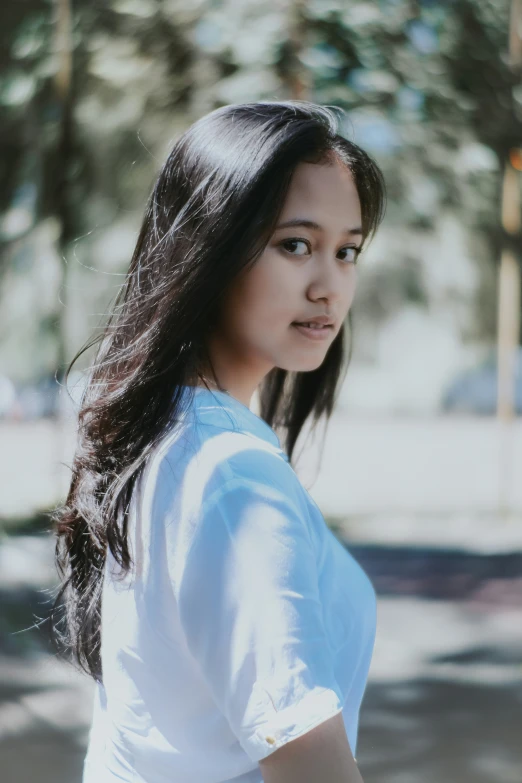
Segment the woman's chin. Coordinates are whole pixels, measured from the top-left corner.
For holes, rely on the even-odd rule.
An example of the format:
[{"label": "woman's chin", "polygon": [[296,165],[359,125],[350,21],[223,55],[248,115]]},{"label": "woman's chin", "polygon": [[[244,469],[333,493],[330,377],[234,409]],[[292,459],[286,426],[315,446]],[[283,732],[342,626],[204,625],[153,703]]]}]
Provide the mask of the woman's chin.
[{"label": "woman's chin", "polygon": [[324,361],[325,355],[312,357],[312,355],[299,360],[295,359],[289,361],[278,365],[280,368],[290,372],[306,372],[313,371],[319,368]]}]

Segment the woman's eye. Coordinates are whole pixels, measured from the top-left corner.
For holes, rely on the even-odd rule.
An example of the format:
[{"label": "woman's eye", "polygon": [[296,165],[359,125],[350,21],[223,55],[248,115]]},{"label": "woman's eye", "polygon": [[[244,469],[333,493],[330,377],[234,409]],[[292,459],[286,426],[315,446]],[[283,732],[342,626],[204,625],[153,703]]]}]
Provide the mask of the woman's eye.
[{"label": "woman's eye", "polygon": [[339,253],[346,253],[343,260],[357,264],[357,260],[360,253],[360,248],[351,246],[342,249]]},{"label": "woman's eye", "polygon": [[[311,248],[310,243],[306,240],[298,238],[284,240],[280,245],[289,253],[296,256],[303,256],[311,253]],[[359,255],[361,251],[359,247],[351,246],[340,249],[339,253],[342,254],[342,259],[348,263],[352,263],[356,264]]]},{"label": "woman's eye", "polygon": [[311,252],[308,243],[303,240],[299,239],[289,239],[282,242],[282,246],[289,252],[294,255],[305,255],[307,252]]}]

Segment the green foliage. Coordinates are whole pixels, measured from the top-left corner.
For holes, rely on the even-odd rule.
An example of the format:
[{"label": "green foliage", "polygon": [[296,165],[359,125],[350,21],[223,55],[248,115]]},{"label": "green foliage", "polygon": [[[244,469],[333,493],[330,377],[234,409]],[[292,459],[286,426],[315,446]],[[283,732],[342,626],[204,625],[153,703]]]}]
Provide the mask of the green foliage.
[{"label": "green foliage", "polygon": [[[4,246],[3,271],[19,257],[15,251],[49,217],[58,221],[57,264],[61,264],[61,284],[70,278],[74,259],[98,269],[125,269],[131,243],[118,253],[99,252],[110,231],[119,225],[124,235],[131,215],[136,223],[155,173],[175,137],[201,114],[228,102],[299,97],[343,107],[349,113],[344,132],[373,154],[385,171],[390,197],[388,222],[404,231],[432,232],[442,212],[450,210],[469,231],[477,264],[485,268],[499,256],[498,204],[501,165],[509,148],[520,145],[522,125],[522,86],[508,63],[509,0],[387,0],[347,3],[343,0],[297,0],[269,5],[258,0],[78,0],[73,4],[70,40],[73,64],[72,79],[66,96],[57,92],[56,81],[63,66],[55,47],[59,4],[10,1],[1,10],[0,142],[2,146],[0,216],[0,244]],[[429,301],[418,274],[413,284],[396,257],[396,282],[407,300]],[[89,307],[107,298],[108,280],[94,281],[91,276],[84,294]]]}]

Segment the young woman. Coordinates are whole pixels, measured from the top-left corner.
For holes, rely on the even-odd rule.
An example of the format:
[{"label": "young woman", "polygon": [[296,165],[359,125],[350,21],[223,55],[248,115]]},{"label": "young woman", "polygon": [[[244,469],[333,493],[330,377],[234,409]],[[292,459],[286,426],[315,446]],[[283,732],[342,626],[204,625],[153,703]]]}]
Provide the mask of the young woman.
[{"label": "young woman", "polygon": [[[56,639],[96,681],[93,719],[84,767],[83,783],[294,783],[362,781],[354,760],[359,712],[374,643],[376,603],[370,580],[334,536],[293,470],[291,459],[303,423],[330,416],[346,365],[349,314],[356,288],[357,264],[364,243],[377,229],[385,209],[384,183],[378,167],[363,150],[339,135],[335,112],[306,102],[261,102],[223,107],[200,119],[176,142],[153,188],[130,268],[102,336],[81,405],[77,447],[67,501],[54,513],[57,565],[62,579],[53,617]],[[249,408],[255,391],[259,394],[260,417]]]}]

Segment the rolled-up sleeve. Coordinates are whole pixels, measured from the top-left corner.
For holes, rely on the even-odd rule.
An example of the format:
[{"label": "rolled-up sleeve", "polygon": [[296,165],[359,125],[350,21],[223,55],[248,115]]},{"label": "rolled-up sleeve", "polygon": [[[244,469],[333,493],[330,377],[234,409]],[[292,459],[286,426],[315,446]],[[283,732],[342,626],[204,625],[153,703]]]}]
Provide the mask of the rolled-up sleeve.
[{"label": "rolled-up sleeve", "polygon": [[177,595],[180,621],[187,644],[216,702],[251,761],[259,761],[287,742],[298,737],[342,710],[343,698],[335,676],[331,649],[324,628],[319,589],[316,557],[306,520],[292,497],[281,489],[249,478],[235,477],[229,480],[205,503],[186,557]]}]

